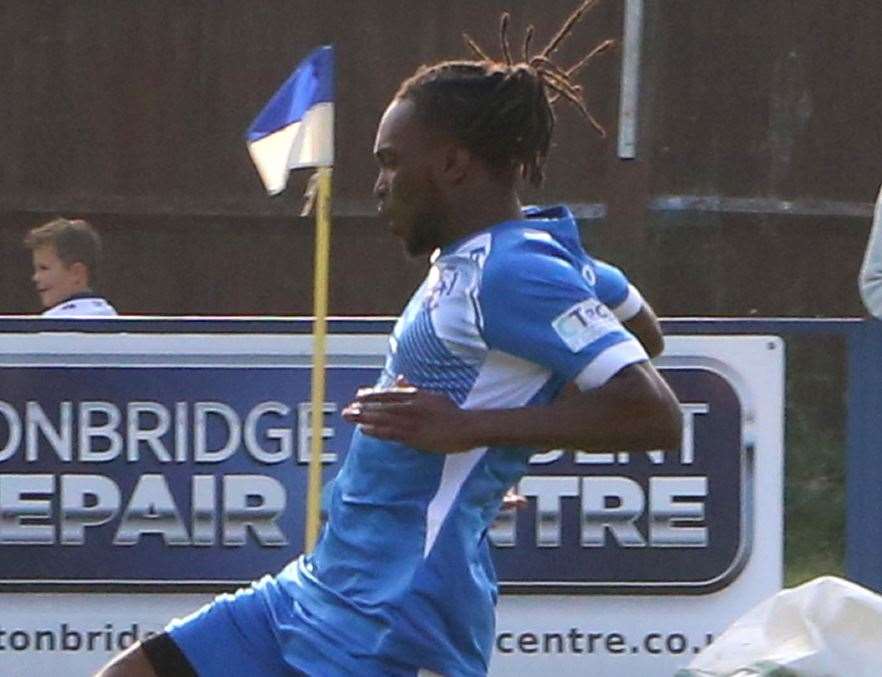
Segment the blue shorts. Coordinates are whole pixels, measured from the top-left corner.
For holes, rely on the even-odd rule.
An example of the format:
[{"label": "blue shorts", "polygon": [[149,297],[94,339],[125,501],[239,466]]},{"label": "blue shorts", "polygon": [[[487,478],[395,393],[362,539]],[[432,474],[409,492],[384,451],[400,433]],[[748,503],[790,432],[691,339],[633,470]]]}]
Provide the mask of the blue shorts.
[{"label": "blue shorts", "polygon": [[214,601],[186,617],[174,620],[165,628],[200,677],[264,675],[268,677],[292,677],[306,674],[285,662],[273,634],[261,589],[267,587],[268,579],[264,579],[250,587],[242,589],[233,594],[219,595]]},{"label": "blue shorts", "polygon": [[174,620],[166,627],[166,631],[185,656],[200,677],[329,677],[373,676],[418,677],[435,674],[424,670],[403,669],[386,664],[377,657],[369,661],[352,659],[345,666],[334,657],[321,653],[300,638],[291,626],[299,620],[293,610],[298,604],[274,577],[267,576],[257,582],[232,594],[224,594],[189,616]]}]

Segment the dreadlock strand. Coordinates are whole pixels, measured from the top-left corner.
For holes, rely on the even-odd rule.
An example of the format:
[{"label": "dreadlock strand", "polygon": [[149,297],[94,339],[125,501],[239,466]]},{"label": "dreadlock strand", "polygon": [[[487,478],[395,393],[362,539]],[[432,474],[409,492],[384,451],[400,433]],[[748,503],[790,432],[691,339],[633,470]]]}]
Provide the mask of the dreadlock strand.
[{"label": "dreadlock strand", "polygon": [[595,47],[571,67],[563,67],[550,58],[584,15],[598,0],[583,0],[570,15],[543,51],[531,56],[530,52],[535,30],[533,26],[527,26],[522,47],[523,61],[516,62],[512,54],[510,13],[503,13],[498,24],[502,61],[494,59],[467,33],[462,34],[467,47],[476,56],[471,60],[444,61],[429,67],[423,67],[402,83],[395,97],[411,100],[420,119],[431,128],[449,135],[483,161],[490,170],[507,179],[515,172],[535,186],[541,183],[555,128],[555,102],[564,99],[576,108],[601,137],[606,137],[606,130],[587,108],[583,90],[572,77],[595,56],[611,48],[615,42],[607,40]]},{"label": "dreadlock strand", "polygon": [[570,77],[571,77],[578,73],[583,67],[589,63],[592,58],[607,51],[616,45],[616,41],[612,39],[608,39],[599,44],[574,65],[564,72]]},{"label": "dreadlock strand", "polygon": [[475,54],[480,59],[484,61],[492,61],[490,58],[474,40],[469,34],[463,32],[462,36],[466,44]]},{"label": "dreadlock strand", "polygon": [[508,34],[508,30],[511,18],[509,12],[503,12],[500,22],[500,42],[504,59],[507,66],[512,66],[513,62]]},{"label": "dreadlock strand", "polygon": [[541,68],[537,70],[544,83],[548,84],[550,83],[555,85],[557,89],[563,90],[567,92],[577,99],[581,98],[580,93],[580,88],[574,84],[567,78],[549,69]]},{"label": "dreadlock strand", "polygon": [[531,44],[535,29],[533,25],[529,25],[527,28],[522,50],[523,62],[530,62],[529,49]]},{"label": "dreadlock strand", "polygon": [[606,138],[607,136],[606,130],[592,114],[581,99],[575,102],[574,102],[581,113],[589,122],[602,138]]},{"label": "dreadlock strand", "polygon": [[562,80],[548,71],[541,72],[544,78],[544,85],[555,93],[549,97],[549,103],[554,104],[559,98],[563,97],[577,108],[581,114],[585,117],[602,138],[606,138],[607,134],[605,129],[589,111],[584,101],[582,94],[582,88]]},{"label": "dreadlock strand", "polygon": [[554,73],[562,79],[569,83],[571,80],[569,74],[562,68],[549,58],[540,56],[537,55],[531,59],[529,65],[538,71],[549,71]]},{"label": "dreadlock strand", "polygon": [[562,97],[566,98],[574,103],[571,93],[554,82],[549,80],[544,82],[544,86],[548,89],[555,93],[554,95],[549,97],[549,103],[554,103],[558,98]]},{"label": "dreadlock strand", "polygon": [[584,0],[584,3],[571,14],[558,32],[540,53],[541,56],[549,57],[554,52],[569,34],[574,26],[581,18],[598,0]]},{"label": "dreadlock strand", "polygon": [[583,112],[589,121],[592,126],[598,133],[602,138],[606,138],[607,134],[606,129],[595,118],[586,107]]},{"label": "dreadlock strand", "polygon": [[[551,90],[552,93],[548,95],[549,104],[553,104],[559,99],[559,93],[563,91],[568,91],[574,96],[578,96],[572,84],[564,73],[555,72],[556,65],[550,62],[547,65],[538,63],[534,66],[544,86]],[[539,58],[534,57],[534,62]]]}]

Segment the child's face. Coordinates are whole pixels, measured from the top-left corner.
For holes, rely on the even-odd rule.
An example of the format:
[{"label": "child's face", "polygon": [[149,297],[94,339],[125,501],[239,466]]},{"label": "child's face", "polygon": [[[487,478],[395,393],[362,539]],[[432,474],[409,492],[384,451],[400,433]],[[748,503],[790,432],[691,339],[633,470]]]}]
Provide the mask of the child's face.
[{"label": "child's face", "polygon": [[86,290],[88,286],[84,273],[85,266],[80,263],[66,264],[58,257],[55,247],[51,245],[46,245],[33,250],[32,255],[34,272],[32,278],[44,309],[54,306],[75,294]]}]

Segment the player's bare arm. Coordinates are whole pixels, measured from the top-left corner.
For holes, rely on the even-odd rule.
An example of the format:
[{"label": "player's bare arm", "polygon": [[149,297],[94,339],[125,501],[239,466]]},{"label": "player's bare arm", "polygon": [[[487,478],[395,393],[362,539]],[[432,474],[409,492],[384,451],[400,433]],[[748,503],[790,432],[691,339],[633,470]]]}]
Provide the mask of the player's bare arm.
[{"label": "player's bare arm", "polygon": [[644,303],[639,312],[632,318],[623,322],[626,329],[635,336],[642,345],[650,358],[655,358],[664,351],[664,337],[656,314],[648,303]]},{"label": "player's bare arm", "polygon": [[556,447],[594,451],[624,450],[637,451],[676,447],[680,441],[682,420],[677,400],[668,386],[651,364],[643,362],[626,367],[601,387],[587,391],[569,390],[566,395],[545,406],[499,409],[466,410],[460,408],[446,396],[410,387],[401,387],[381,391],[366,389],[358,392],[355,400],[343,412],[344,419],[361,425],[363,432],[375,437],[401,442],[423,450],[444,453],[456,453],[483,446],[520,446],[540,448]]}]

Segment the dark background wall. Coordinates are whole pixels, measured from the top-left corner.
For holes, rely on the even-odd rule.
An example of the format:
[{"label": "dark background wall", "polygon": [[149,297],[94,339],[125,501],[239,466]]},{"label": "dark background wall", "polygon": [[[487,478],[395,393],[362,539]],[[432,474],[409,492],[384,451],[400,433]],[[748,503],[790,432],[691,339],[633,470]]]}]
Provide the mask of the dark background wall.
[{"label": "dark background wall", "polygon": [[[313,243],[311,221],[296,218],[305,177],[295,176],[286,195],[267,199],[245,150],[243,133],[252,118],[302,57],[319,43],[334,42],[339,56],[331,309],[336,314],[395,314],[420,278],[426,264],[408,260],[374,214],[372,142],[377,120],[399,82],[422,63],[466,55],[459,33],[466,29],[487,49],[497,53],[497,18],[504,9],[512,11],[514,36],[535,23],[538,46],[546,42],[577,0],[460,0],[413,2],[398,0],[3,0],[0,14],[0,312],[23,313],[39,310],[29,280],[29,260],[20,243],[25,230],[58,214],[88,218],[102,231],[107,249],[101,287],[122,312],[161,314],[310,314]],[[591,250],[622,265],[663,315],[862,315],[855,281],[881,176],[882,100],[877,69],[882,60],[882,6],[874,0],[646,0],[638,159],[623,161],[616,154],[621,51],[598,58],[581,76],[591,109],[610,131],[600,140],[574,111],[562,106],[546,187],[529,200],[574,203],[582,215],[585,240]],[[569,64],[605,37],[622,37],[624,0],[601,0],[558,53],[562,63]]]}]

